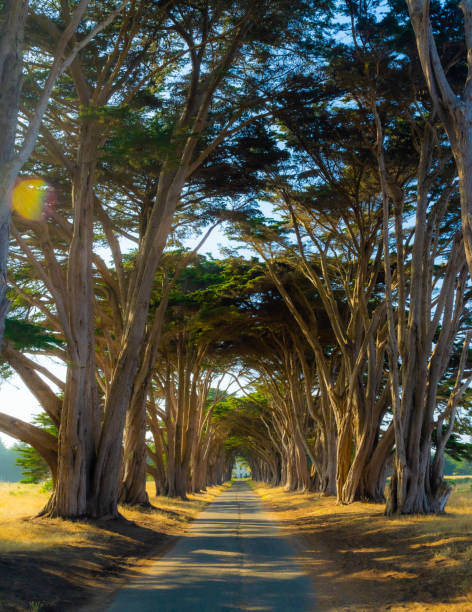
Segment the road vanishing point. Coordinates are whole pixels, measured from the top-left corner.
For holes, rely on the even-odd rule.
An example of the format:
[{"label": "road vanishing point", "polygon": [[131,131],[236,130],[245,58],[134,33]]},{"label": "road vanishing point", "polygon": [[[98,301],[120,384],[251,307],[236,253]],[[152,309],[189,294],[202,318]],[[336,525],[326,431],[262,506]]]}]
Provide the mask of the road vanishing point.
[{"label": "road vanishing point", "polygon": [[147,568],[137,579],[117,592],[108,612],[212,612],[241,610],[267,612],[311,612],[316,610],[315,597],[310,580],[295,559],[295,553],[289,541],[281,535],[275,524],[264,510],[258,497],[243,480],[235,483],[216,498],[196,519],[189,530],[166,555]]}]

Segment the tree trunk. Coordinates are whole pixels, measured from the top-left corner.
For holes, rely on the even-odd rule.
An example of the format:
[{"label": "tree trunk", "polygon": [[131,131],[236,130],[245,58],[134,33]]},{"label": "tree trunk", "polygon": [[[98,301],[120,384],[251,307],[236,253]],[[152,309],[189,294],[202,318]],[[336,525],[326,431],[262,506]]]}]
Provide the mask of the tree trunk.
[{"label": "tree trunk", "polygon": [[[459,330],[464,310],[464,297],[466,274],[464,246],[460,233],[456,233],[448,254],[438,253],[435,245],[443,228],[442,222],[449,203],[450,192],[445,190],[441,208],[431,206],[431,189],[437,176],[432,171],[434,147],[434,128],[430,123],[426,123],[421,142],[421,151],[417,174],[417,200],[414,239],[411,258],[407,263],[410,270],[410,295],[408,313],[401,311],[395,317],[389,254],[389,200],[383,144],[382,126],[377,108],[374,103],[373,111],[377,127],[377,154],[382,192],[386,299],[388,314],[390,379],[395,437],[395,455],[392,479],[387,491],[386,514],[424,514],[443,511],[450,489],[431,468],[432,434],[435,427],[435,412],[437,408],[439,384],[449,364],[455,338]],[[447,263],[442,275],[439,296],[434,296],[433,289],[437,282],[434,272],[438,257]],[[395,208],[397,242],[403,242],[402,221]],[[396,326],[407,318],[408,322],[404,329]],[[405,267],[406,261],[397,261],[397,267]]]},{"label": "tree trunk", "polygon": [[286,477],[285,490],[290,491],[294,491],[298,489],[300,485],[299,481],[298,464],[297,450],[295,445],[295,441],[292,437],[288,437],[286,444],[286,461],[287,465],[286,470]]},{"label": "tree trunk", "polygon": [[[356,429],[354,439],[354,451],[351,465],[341,492],[339,502],[347,504],[357,500],[372,501],[381,501],[384,493],[378,490],[381,486],[380,481],[382,477],[384,465],[393,445],[393,434],[392,432],[390,446],[388,443],[389,437],[385,440],[386,444],[382,445],[383,452],[376,453],[379,440],[380,421],[384,414],[384,410],[376,410],[364,395],[360,393],[359,401],[365,400],[365,404],[362,408],[358,406],[355,410],[357,417]],[[365,488],[364,484],[369,466],[371,467],[369,486]],[[376,461],[378,462],[375,467],[371,464]],[[378,482],[373,482],[376,477]]]},{"label": "tree trunk", "polygon": [[351,419],[349,415],[345,415],[338,424],[337,456],[336,467],[336,488],[339,503],[343,503],[342,494],[343,488],[350,470],[353,450],[353,441],[351,425]]},{"label": "tree trunk", "polygon": [[167,438],[168,438],[167,445],[166,471],[167,481],[167,495],[170,497],[176,497],[175,476],[176,467],[175,446],[175,438],[176,434],[174,424],[169,414],[166,422]]},{"label": "tree trunk", "polygon": [[[2,344],[5,326],[5,321],[9,308],[10,304],[7,298],[7,273],[8,251],[9,238],[10,218],[10,212],[5,205],[0,204],[0,208],[3,212],[3,215],[0,211],[0,348]],[[7,194],[4,199],[10,199]]]},{"label": "tree trunk", "polygon": [[432,425],[427,417],[424,422],[417,426],[413,423],[408,430],[407,441],[408,453],[406,467],[396,460],[390,485],[387,488],[386,495],[387,501],[385,513],[389,515],[398,514],[419,514],[442,513],[452,490],[451,486],[444,481],[442,471],[443,466],[441,460],[437,461],[433,469],[431,458],[431,443]]},{"label": "tree trunk", "polygon": [[[467,78],[464,90],[464,101],[455,93],[447,80],[447,75],[442,65],[435,42],[429,14],[429,2],[425,0],[407,0],[408,7],[416,39],[419,57],[428,88],[434,104],[450,142],[458,171],[460,192],[461,213],[465,252],[470,276],[472,277],[472,136],[470,127],[472,119],[471,90],[471,81]],[[470,30],[472,22],[472,0],[463,0],[459,5],[464,14],[466,35],[465,40],[467,46],[469,70],[472,52]]]},{"label": "tree trunk", "polygon": [[100,415],[96,387],[93,292],[92,271],[92,258],[94,207],[93,187],[97,153],[97,129],[93,122],[84,121],[81,130],[81,144],[78,157],[78,170],[73,185],[73,199],[74,219],[73,234],[70,246],[68,274],[67,278],[69,326],[67,340],[69,359],[59,433],[58,481],[56,489],[44,512],[52,517],[75,518],[90,515],[91,476],[96,456],[96,448],[98,440]]},{"label": "tree trunk", "polygon": [[392,422],[377,445],[364,471],[360,484],[361,497],[374,502],[385,502],[385,486],[388,473],[392,468],[392,457],[394,441],[394,428]]},{"label": "tree trunk", "polygon": [[344,483],[338,499],[342,504],[349,504],[361,498],[361,492],[359,486],[368,460],[372,453],[373,439],[375,432],[366,430],[360,438],[356,440],[354,456]]},{"label": "tree trunk", "polygon": [[187,495],[189,483],[189,466],[185,464],[178,464],[177,467],[175,479],[175,496],[179,497],[183,500],[187,500]]},{"label": "tree trunk", "polygon": [[337,441],[336,430],[333,416],[330,417],[323,433],[323,439],[322,444],[323,448],[322,465],[322,470],[319,476],[320,481],[318,490],[325,495],[336,495],[336,477],[337,455]]},{"label": "tree trunk", "polygon": [[308,466],[307,457],[300,432],[294,432],[295,454],[297,470],[297,490],[307,491],[310,489],[311,481]]},{"label": "tree trunk", "polygon": [[92,514],[98,517],[117,516],[118,484],[121,451],[126,412],[130,401],[142,343],[144,339],[147,317],[155,273],[165,246],[170,229],[174,212],[178,202],[185,177],[184,171],[180,169],[177,173],[166,174],[165,169],[160,179],[159,189],[136,265],[136,271],[131,289],[131,297],[128,305],[127,322],[126,328],[121,340],[120,354],[115,367],[105,408],[105,415],[93,479],[93,489]]},{"label": "tree trunk", "polygon": [[[459,188],[461,207],[461,214],[464,245],[470,276],[472,279],[472,135],[469,131],[472,117],[468,119],[467,124],[463,129],[463,134],[466,141],[462,143],[462,147],[458,150],[453,149],[457,167],[459,179]],[[472,109],[469,107],[467,113],[472,114]],[[470,102],[467,106],[470,106]]]},{"label": "tree trunk", "polygon": [[24,29],[28,6],[28,0],[7,0],[3,13],[4,22],[0,35],[0,184],[0,351],[2,346],[5,320],[9,307],[9,302],[6,296],[7,288],[7,268],[10,218],[11,210],[11,193],[15,177],[9,165],[14,155],[14,150],[20,94],[22,86],[22,74]]},{"label": "tree trunk", "polygon": [[133,399],[133,403],[127,413],[126,420],[124,443],[123,460],[124,472],[119,495],[119,501],[123,504],[146,506],[150,506],[149,499],[146,489],[147,463],[146,430],[146,397],[142,392],[137,394]]},{"label": "tree trunk", "polygon": [[[147,446],[147,456],[154,462],[154,466],[147,464],[147,470],[149,474],[151,474],[154,480],[156,496],[167,495],[168,487],[164,463],[164,449],[160,447],[160,442],[155,443],[156,452],[152,452]],[[153,431],[154,441],[157,437]]]},{"label": "tree trunk", "polygon": [[[161,330],[168,301],[168,287],[166,287],[152,324],[146,335],[146,340],[140,355],[140,367],[133,385],[131,405],[127,413],[125,430],[123,478],[120,490],[120,502],[132,505],[136,504],[146,506],[150,504],[146,489],[147,459],[146,433],[147,417],[147,401],[152,383],[152,379],[160,341]],[[157,471],[155,476],[156,490],[164,491],[166,487],[166,479],[164,478],[162,460],[164,450],[157,416],[153,414],[150,420],[156,446],[156,452],[154,456]],[[161,484],[157,484],[156,477],[160,478]]]}]

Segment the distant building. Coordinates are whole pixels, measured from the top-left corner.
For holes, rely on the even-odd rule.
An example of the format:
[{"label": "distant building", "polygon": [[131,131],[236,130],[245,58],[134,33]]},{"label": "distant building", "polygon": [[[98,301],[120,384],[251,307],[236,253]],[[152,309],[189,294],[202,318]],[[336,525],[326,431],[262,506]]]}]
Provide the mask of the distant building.
[{"label": "distant building", "polygon": [[233,465],[232,476],[234,478],[249,478],[251,474],[250,475],[250,470],[248,466],[237,460],[234,466]]}]

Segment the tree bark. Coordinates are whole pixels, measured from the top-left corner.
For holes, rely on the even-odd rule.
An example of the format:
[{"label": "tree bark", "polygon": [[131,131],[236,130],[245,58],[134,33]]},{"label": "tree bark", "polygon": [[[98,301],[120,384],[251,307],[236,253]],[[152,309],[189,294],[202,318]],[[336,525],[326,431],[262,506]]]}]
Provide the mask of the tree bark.
[{"label": "tree bark", "polygon": [[70,246],[67,278],[68,298],[68,327],[71,334],[66,338],[70,362],[67,373],[59,436],[58,486],[44,512],[53,517],[75,518],[89,515],[93,509],[90,505],[91,477],[95,463],[100,423],[100,415],[96,385],[93,294],[92,271],[92,258],[94,207],[93,187],[97,156],[97,129],[93,122],[84,120],[81,129],[81,142],[77,163],[78,168],[73,185],[74,228]]},{"label": "tree bark", "polygon": [[[384,212],[385,285],[388,314],[390,379],[395,437],[395,454],[392,479],[387,491],[386,514],[438,513],[444,509],[450,489],[443,479],[431,470],[432,434],[439,424],[434,421],[438,400],[438,387],[449,363],[454,341],[460,329],[464,308],[464,297],[466,278],[466,260],[461,232],[456,233],[448,254],[437,251],[438,236],[443,228],[441,223],[448,207],[450,191],[444,190],[445,201],[429,196],[434,187],[441,164],[433,165],[434,129],[431,122],[425,124],[421,142],[421,150],[416,180],[417,190],[416,219],[411,261],[397,260],[397,267],[409,266],[411,270],[408,314],[402,310],[395,315],[393,298],[388,229],[390,214],[388,184],[383,145],[383,132],[377,105],[373,104],[373,111],[377,128],[377,154]],[[433,273],[438,257],[447,261],[442,277],[438,296],[434,296],[434,287],[437,281]],[[402,240],[402,220],[395,206],[397,242]],[[401,321],[408,318],[406,327],[400,328]],[[455,417],[451,413],[451,424]],[[452,428],[444,439],[450,435]]]},{"label": "tree bark", "polygon": [[11,193],[15,178],[15,174],[10,166],[15,153],[15,140],[20,96],[22,85],[23,50],[24,30],[28,7],[28,0],[8,0],[3,11],[4,22],[0,35],[0,132],[2,136],[0,140],[0,348],[2,347],[5,321],[9,308],[9,302],[6,295],[7,291],[7,271],[9,232],[11,209]]},{"label": "tree bark", "polygon": [[360,485],[361,497],[376,502],[385,502],[385,489],[387,476],[392,467],[393,450],[395,434],[393,424],[390,424],[387,430],[382,436],[373,453],[363,473]]},{"label": "tree bark", "polygon": [[126,417],[123,463],[123,470],[124,474],[119,495],[120,502],[132,505],[149,505],[149,500],[146,488],[146,479],[147,469],[146,458],[147,454],[146,437],[147,409],[147,398],[151,386],[160,340],[161,330],[168,301],[169,287],[166,285],[158,308],[141,354],[139,370],[133,385],[131,404]]},{"label": "tree bark", "polygon": [[472,120],[472,4],[471,0],[463,0],[459,5],[464,14],[465,39],[467,50],[468,75],[463,92],[463,100],[453,91],[441,62],[434,38],[430,18],[428,0],[406,0],[415,35],[419,57],[429,91],[438,114],[449,139],[457,166],[459,178],[462,227],[466,257],[470,275],[472,276],[472,135],[470,127]]},{"label": "tree bark", "polygon": [[150,506],[149,498],[146,489],[147,461],[146,432],[146,389],[133,398],[132,404],[127,412],[124,441],[123,456],[123,465],[124,471],[119,494],[119,502],[123,504],[146,506]]}]

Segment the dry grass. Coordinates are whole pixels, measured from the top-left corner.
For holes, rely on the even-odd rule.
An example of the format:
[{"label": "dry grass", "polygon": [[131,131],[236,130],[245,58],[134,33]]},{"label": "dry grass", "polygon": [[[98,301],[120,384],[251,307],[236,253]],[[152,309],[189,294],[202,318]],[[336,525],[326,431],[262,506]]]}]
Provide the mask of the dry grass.
[{"label": "dry grass", "polygon": [[301,560],[313,577],[321,611],[345,611],[360,612],[414,610],[441,612],[472,612],[472,492],[468,483],[456,485],[445,515],[441,516],[387,518],[383,514],[383,506],[358,502],[348,506],[336,505],[335,500],[315,494],[287,493],[281,488],[274,489],[258,483],[253,487],[270,506],[285,533],[295,538]]},{"label": "dry grass", "polygon": [[154,508],[149,510],[120,506],[123,519],[115,521],[66,521],[59,519],[31,519],[46,504],[49,494],[39,485],[0,483],[0,612],[58,612],[78,610],[84,604],[86,610],[103,610],[106,599],[114,589],[133,576],[151,555],[156,556],[165,552],[178,535],[182,534],[196,515],[223,490],[224,486],[209,488],[207,492],[190,496],[188,501],[153,496],[151,486],[149,490],[150,500]]},{"label": "dry grass", "polygon": [[[281,488],[272,489],[262,485],[254,485],[257,491],[268,504],[285,532],[296,537],[300,558],[314,578],[320,611],[374,612],[408,610],[440,612],[472,612],[472,494],[469,483],[457,482],[445,516],[387,518],[383,516],[383,506],[361,503],[338,507],[334,500],[314,494],[288,493]],[[121,507],[125,521],[96,522],[29,519],[45,505],[49,494],[36,485],[0,484],[0,612],[72,612],[81,608],[87,612],[102,611],[110,593],[137,572],[149,556],[164,553],[177,536],[184,532],[192,518],[221,491],[223,487],[214,487],[204,494],[191,496],[188,502],[150,496],[155,509],[147,511]]]},{"label": "dry grass", "polygon": [[[45,505],[51,493],[43,491],[42,485],[9,483],[0,483],[0,554],[18,551],[35,551],[54,546],[85,545],[95,540],[99,536],[103,536],[102,529],[89,522],[74,522],[57,519],[32,519]],[[212,487],[207,492],[196,495],[189,495],[189,501],[184,502],[179,499],[152,496],[151,485],[149,489],[150,502],[156,508],[151,511],[124,506],[119,507],[121,515],[129,521],[151,523],[163,533],[177,536],[192,518],[225,487]]]}]

